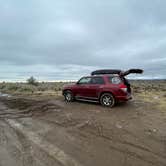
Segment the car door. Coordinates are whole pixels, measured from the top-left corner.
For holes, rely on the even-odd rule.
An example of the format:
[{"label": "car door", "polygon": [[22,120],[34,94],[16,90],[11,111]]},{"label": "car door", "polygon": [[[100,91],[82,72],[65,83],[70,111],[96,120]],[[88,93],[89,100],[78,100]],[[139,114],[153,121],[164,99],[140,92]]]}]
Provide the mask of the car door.
[{"label": "car door", "polygon": [[89,92],[88,90],[88,97],[96,99],[97,97],[98,99],[98,94],[100,90],[101,89],[103,84],[105,84],[104,79],[101,77],[93,77],[92,76],[91,81],[88,88]]},{"label": "car door", "polygon": [[89,85],[91,81],[91,77],[84,77],[80,79],[77,83],[76,92],[77,90],[76,95],[76,97],[88,97],[89,95],[88,96],[89,90]]}]

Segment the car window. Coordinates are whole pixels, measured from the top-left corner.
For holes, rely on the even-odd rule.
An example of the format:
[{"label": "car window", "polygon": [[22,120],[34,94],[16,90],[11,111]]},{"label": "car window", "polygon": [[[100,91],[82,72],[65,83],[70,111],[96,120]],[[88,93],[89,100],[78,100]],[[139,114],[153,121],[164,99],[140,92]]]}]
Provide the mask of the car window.
[{"label": "car window", "polygon": [[91,80],[91,84],[104,84],[104,79],[101,77],[93,77]]},{"label": "car window", "polygon": [[119,84],[123,81],[119,78],[121,77],[113,76],[115,77],[109,77],[109,82],[113,84]]},{"label": "car window", "polygon": [[90,77],[85,77],[81,79],[80,79],[78,83],[81,84],[86,84],[90,83],[91,79]]}]

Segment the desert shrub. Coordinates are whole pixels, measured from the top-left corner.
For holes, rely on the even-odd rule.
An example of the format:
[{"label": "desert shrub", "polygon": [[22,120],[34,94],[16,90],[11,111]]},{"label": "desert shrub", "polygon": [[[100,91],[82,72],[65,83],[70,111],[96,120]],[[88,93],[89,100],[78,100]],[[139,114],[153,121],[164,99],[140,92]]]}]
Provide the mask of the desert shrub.
[{"label": "desert shrub", "polygon": [[2,90],[6,88],[6,84],[2,83],[1,85],[0,83],[0,89]]},{"label": "desert shrub", "polygon": [[45,87],[39,86],[37,90],[40,91],[45,91],[47,89]]},{"label": "desert shrub", "polygon": [[15,84],[11,84],[7,86],[9,87],[7,89],[10,91],[17,91],[19,87]]},{"label": "desert shrub", "polygon": [[7,84],[3,84],[2,87],[2,91],[17,91],[18,87],[19,88],[17,84],[13,83],[5,83]]},{"label": "desert shrub", "polygon": [[44,83],[40,83],[37,88],[38,91],[44,91],[48,90],[49,87]]},{"label": "desert shrub", "polygon": [[29,85],[25,84],[23,85],[21,85],[19,89],[18,88],[19,92],[31,92],[32,93],[38,89],[34,86],[32,85],[27,84]]},{"label": "desert shrub", "polygon": [[27,83],[31,85],[37,86],[38,85],[38,81],[32,76],[28,79],[27,78]]}]

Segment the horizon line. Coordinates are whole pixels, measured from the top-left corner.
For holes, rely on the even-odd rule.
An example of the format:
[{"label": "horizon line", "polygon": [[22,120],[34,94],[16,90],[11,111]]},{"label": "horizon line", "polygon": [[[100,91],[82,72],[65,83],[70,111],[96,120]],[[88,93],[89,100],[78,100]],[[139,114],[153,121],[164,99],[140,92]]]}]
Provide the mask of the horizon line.
[{"label": "horizon line", "polygon": [[[38,80],[36,81],[40,83],[45,82],[45,83],[49,82],[51,83],[52,82],[76,82],[79,80],[74,79],[72,80]],[[147,81],[150,80],[148,81],[153,80],[164,80],[165,82],[166,78],[129,78],[127,79],[132,81],[133,80],[143,80]],[[25,80],[0,80],[0,83],[27,83],[27,81]]]}]

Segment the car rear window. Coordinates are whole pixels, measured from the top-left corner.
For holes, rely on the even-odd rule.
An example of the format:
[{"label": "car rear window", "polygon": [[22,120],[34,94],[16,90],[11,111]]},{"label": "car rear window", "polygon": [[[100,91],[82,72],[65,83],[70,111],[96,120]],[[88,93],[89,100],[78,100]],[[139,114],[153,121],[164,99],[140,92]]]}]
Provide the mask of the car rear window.
[{"label": "car rear window", "polygon": [[120,77],[116,76],[113,76],[108,78],[110,83],[113,84],[120,84],[122,81]]}]

